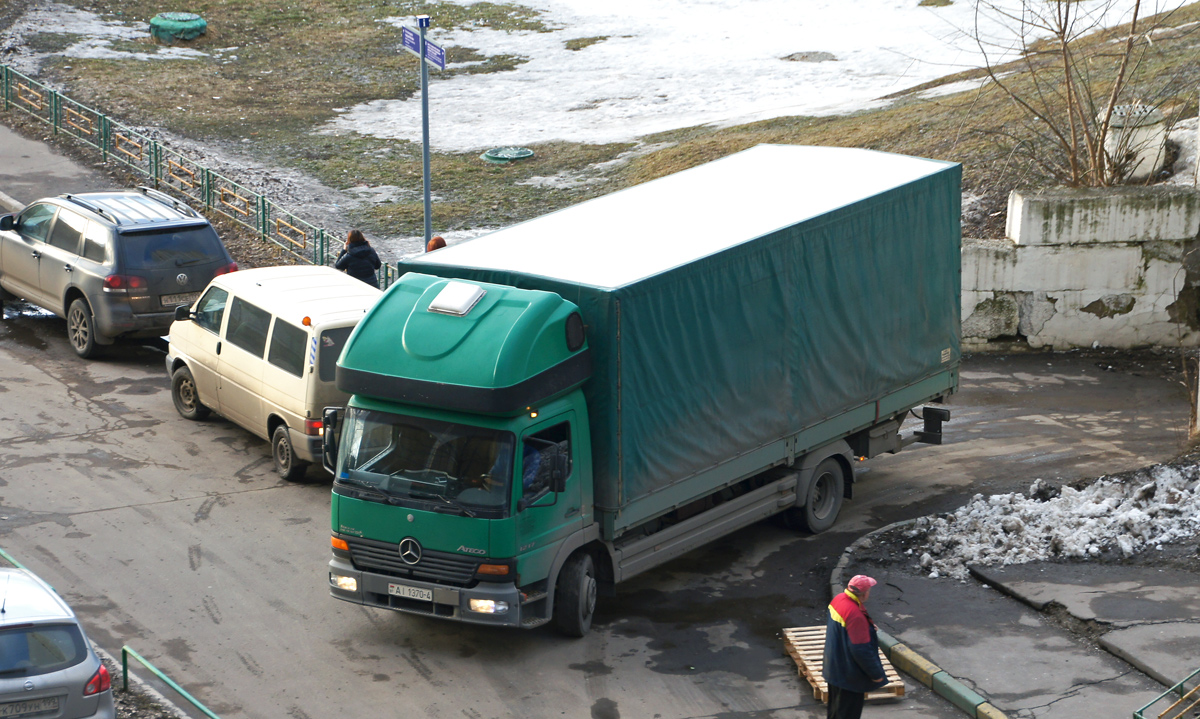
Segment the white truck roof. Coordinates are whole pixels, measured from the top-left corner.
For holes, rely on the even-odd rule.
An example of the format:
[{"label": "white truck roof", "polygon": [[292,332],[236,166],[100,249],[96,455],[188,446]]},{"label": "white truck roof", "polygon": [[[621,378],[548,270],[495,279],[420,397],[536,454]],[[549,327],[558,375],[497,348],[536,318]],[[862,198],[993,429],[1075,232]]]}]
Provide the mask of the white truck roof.
[{"label": "white truck roof", "polygon": [[602,288],[622,287],[805,220],[816,217],[946,169],[951,163],[861,149],[790,145],[760,145],[710,163],[626,189],[427,254],[406,258],[414,270],[422,263],[513,271]]}]

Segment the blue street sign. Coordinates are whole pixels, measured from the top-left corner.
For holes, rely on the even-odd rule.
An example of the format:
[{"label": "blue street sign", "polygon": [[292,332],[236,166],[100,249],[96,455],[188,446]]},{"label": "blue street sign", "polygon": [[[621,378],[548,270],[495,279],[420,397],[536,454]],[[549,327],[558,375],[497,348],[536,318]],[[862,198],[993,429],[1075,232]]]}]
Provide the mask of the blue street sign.
[{"label": "blue street sign", "polygon": [[[413,55],[420,57],[420,37],[417,30],[402,25],[402,47]],[[425,59],[441,70],[445,70],[445,50],[439,46],[426,39],[425,43],[426,47]]]}]

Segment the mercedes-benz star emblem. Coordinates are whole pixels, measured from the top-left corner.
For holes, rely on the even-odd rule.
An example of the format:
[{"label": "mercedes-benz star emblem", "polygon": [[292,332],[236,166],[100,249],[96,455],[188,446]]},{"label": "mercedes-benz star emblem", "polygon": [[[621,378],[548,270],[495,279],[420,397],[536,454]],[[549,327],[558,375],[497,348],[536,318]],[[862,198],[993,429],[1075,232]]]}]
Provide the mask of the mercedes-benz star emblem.
[{"label": "mercedes-benz star emblem", "polygon": [[188,281],[188,276],[184,273],[180,273],[175,278],[177,283],[181,286],[185,286]]},{"label": "mercedes-benz star emblem", "polygon": [[410,537],[403,540],[399,543],[399,550],[400,558],[407,564],[414,565],[420,561],[422,554],[422,548],[418,541]]}]

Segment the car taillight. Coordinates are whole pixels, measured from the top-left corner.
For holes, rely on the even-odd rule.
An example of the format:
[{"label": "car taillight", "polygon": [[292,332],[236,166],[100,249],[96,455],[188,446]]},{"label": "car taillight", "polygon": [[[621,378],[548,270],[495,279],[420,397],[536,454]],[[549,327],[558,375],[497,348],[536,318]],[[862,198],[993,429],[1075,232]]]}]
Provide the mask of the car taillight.
[{"label": "car taillight", "polygon": [[218,276],[234,272],[238,270],[238,266],[236,262],[232,262],[216,270],[215,275]]},{"label": "car taillight", "polygon": [[144,289],[148,287],[148,283],[146,279],[138,276],[113,274],[106,277],[104,281],[104,290],[109,291],[123,292],[130,290]]},{"label": "car taillight", "polygon": [[320,420],[306,419],[304,430],[306,435],[313,436],[323,436],[323,422]]},{"label": "car taillight", "polygon": [[111,677],[106,667],[102,664],[86,685],[83,692],[85,696],[91,696],[111,689]]}]

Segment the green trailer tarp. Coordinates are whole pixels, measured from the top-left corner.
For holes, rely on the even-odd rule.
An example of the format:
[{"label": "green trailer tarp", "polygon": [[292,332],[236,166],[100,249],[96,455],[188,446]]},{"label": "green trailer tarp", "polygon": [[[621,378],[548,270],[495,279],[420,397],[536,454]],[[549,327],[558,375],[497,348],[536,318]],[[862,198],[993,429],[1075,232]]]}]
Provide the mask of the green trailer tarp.
[{"label": "green trailer tarp", "polygon": [[713,467],[880,400],[888,394],[957,368],[960,358],[960,165],[857,149],[765,145],[400,263],[400,270],[552,291],[581,307],[596,370],[583,389],[590,406],[597,509],[617,517],[638,500],[666,491],[686,497],[679,488]]}]

